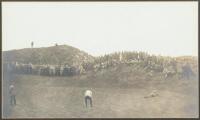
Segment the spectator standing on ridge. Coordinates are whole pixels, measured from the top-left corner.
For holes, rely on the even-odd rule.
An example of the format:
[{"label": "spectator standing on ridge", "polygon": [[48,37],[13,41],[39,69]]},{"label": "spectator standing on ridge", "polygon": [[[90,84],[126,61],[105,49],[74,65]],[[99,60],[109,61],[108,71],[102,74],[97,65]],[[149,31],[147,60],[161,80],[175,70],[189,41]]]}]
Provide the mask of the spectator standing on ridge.
[{"label": "spectator standing on ridge", "polygon": [[88,104],[88,99],[90,103],[91,108],[92,106],[92,91],[90,90],[86,90],[85,93],[85,104],[87,108]]},{"label": "spectator standing on ridge", "polygon": [[33,40],[31,43],[31,47],[33,48],[34,44]]}]

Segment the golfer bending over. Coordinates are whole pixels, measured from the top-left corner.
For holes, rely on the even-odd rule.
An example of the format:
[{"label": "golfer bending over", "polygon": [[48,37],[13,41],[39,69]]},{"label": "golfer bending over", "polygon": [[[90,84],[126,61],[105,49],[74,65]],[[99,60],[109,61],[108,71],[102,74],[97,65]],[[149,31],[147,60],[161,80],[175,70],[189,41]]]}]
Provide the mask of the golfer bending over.
[{"label": "golfer bending over", "polygon": [[85,104],[87,108],[88,104],[88,99],[90,103],[91,108],[92,106],[92,91],[90,90],[86,90],[85,93]]}]

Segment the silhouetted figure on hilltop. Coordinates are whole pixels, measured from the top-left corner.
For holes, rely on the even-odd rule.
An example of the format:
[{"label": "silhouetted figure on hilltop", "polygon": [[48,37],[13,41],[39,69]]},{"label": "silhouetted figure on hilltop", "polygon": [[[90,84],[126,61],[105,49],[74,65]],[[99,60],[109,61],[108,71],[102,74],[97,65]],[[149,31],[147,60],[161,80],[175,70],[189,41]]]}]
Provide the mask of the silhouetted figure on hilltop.
[{"label": "silhouetted figure on hilltop", "polygon": [[33,48],[34,44],[33,40],[31,43],[31,48]]}]

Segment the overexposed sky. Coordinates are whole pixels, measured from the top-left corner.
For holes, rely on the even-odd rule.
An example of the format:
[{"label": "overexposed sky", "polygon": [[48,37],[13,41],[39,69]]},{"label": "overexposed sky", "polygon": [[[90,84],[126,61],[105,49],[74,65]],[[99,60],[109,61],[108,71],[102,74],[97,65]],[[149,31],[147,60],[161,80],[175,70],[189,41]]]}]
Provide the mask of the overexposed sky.
[{"label": "overexposed sky", "polygon": [[66,44],[80,49],[92,55],[96,56],[111,53],[117,51],[143,51],[151,54],[173,56],[191,55],[196,56],[198,55],[198,1],[194,2],[2,2],[2,45],[3,51],[30,47],[31,41],[34,41],[36,47],[43,47],[52,46],[56,43],[60,44]]}]

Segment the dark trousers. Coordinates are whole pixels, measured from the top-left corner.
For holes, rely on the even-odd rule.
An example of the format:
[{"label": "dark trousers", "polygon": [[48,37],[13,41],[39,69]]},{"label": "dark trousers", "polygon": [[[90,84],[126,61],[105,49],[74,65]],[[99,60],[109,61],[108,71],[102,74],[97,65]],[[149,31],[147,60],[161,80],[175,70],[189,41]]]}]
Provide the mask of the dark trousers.
[{"label": "dark trousers", "polygon": [[86,96],[85,99],[85,104],[87,108],[88,104],[87,105],[88,102],[87,101],[89,100],[91,108],[92,106],[92,98],[88,96]]},{"label": "dark trousers", "polygon": [[13,104],[16,105],[16,100],[15,95],[11,95],[11,99],[10,100],[12,106]]}]

